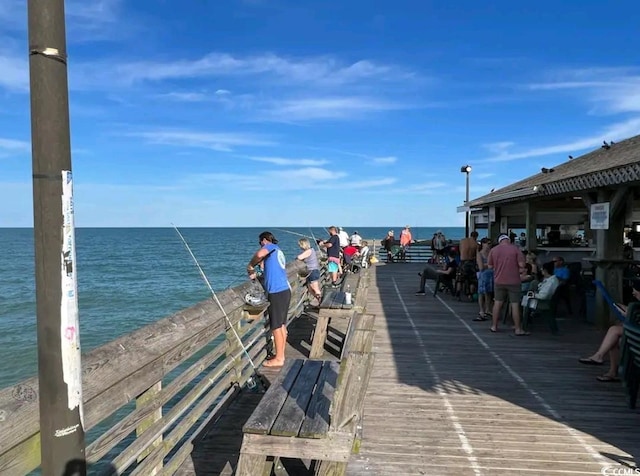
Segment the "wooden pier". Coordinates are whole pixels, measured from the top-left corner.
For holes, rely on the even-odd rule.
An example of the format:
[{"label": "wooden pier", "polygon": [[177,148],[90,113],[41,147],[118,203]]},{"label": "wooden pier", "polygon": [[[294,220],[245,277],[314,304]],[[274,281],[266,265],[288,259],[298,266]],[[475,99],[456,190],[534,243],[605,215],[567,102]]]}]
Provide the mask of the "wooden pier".
[{"label": "wooden pier", "polygon": [[[376,314],[374,349],[376,360],[365,403],[364,433],[360,453],[352,456],[346,473],[350,475],[503,475],[525,474],[600,475],[605,468],[634,468],[640,455],[640,413],[628,409],[621,384],[597,382],[594,377],[605,370],[601,367],[586,367],[578,363],[578,357],[592,353],[599,343],[602,334],[577,318],[560,320],[563,336],[554,337],[540,324],[529,337],[511,337],[508,327],[496,334],[489,333],[488,323],[471,321],[477,312],[476,304],[459,302],[446,295],[415,296],[420,264],[392,264],[373,267],[366,312]],[[242,439],[240,428],[259,400],[260,395],[247,395],[238,400],[195,446],[193,455],[180,469],[178,474],[233,474]],[[293,324],[289,336],[288,356],[292,358],[308,355],[314,321],[303,316]],[[276,461],[277,474],[305,474],[308,466],[297,460]],[[335,356],[328,346],[324,359]],[[340,329],[334,329],[335,341],[339,341]]]},{"label": "wooden pier", "polygon": [[[347,469],[348,475],[472,475],[557,474],[561,475],[614,474],[613,469],[632,471],[640,455],[640,412],[628,409],[623,387],[618,383],[600,383],[594,378],[606,368],[580,365],[577,358],[594,352],[603,334],[577,316],[559,320],[562,336],[552,337],[542,323],[534,327],[531,337],[512,337],[508,325],[494,335],[486,322],[472,322],[477,313],[477,304],[457,301],[447,294],[415,296],[422,264],[407,263],[379,264],[369,270],[366,312],[375,315],[375,362],[365,399],[360,452],[351,456]],[[163,474],[197,475],[234,474],[242,442],[242,426],[262,398],[261,392],[244,390],[219,403],[214,417],[194,425],[199,431],[188,435],[187,443],[165,437],[164,445],[175,445],[157,453],[163,443],[148,435],[150,453],[159,455],[142,467],[160,467],[164,458]],[[316,319],[302,313],[289,324],[287,358],[308,358]],[[339,359],[348,319],[332,319],[322,359]],[[314,474],[311,462],[283,458],[273,460],[272,473],[294,475]],[[4,474],[21,474],[19,446],[8,451],[6,446],[0,448],[0,463]],[[144,436],[143,420],[132,420],[128,428],[138,428]],[[154,416],[151,427],[170,425]],[[25,435],[32,434],[10,420],[13,428]],[[277,371],[263,369],[267,379],[273,380]],[[34,460],[33,448],[23,456]],[[242,358],[235,349],[230,359]],[[140,417],[151,416],[150,410],[142,412]],[[250,353],[261,356],[258,346]],[[123,457],[115,457],[115,469]],[[136,457],[145,463],[144,453]],[[141,468],[133,473],[146,474]]]}]

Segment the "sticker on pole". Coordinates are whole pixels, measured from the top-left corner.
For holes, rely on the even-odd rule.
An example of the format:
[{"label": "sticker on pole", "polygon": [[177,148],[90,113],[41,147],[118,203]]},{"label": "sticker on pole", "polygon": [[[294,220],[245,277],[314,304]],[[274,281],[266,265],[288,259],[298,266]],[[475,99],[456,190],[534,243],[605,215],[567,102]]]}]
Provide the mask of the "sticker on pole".
[{"label": "sticker on pole", "polygon": [[77,289],[74,212],[72,171],[62,171],[62,210],[63,216],[61,262],[61,347],[63,379],[67,386],[68,409],[72,410],[79,406],[80,419],[83,425],[82,396],[82,382],[81,351],[79,333],[79,319]]}]

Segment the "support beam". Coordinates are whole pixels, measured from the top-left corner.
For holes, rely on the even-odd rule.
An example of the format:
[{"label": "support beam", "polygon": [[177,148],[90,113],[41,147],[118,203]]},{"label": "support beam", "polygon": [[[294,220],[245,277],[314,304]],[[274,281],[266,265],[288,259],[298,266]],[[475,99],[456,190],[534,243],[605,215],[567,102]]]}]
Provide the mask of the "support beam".
[{"label": "support beam", "polygon": [[489,222],[488,227],[488,237],[495,241],[500,234],[501,209],[500,207],[495,207],[495,219],[493,222]]},{"label": "support beam", "polygon": [[74,231],[66,54],[64,0],[28,0],[28,11],[33,183],[36,290],[40,428],[41,434],[41,466],[43,476],[86,475],[85,436],[82,418],[82,396]]},{"label": "support beam", "polygon": [[[608,230],[595,230],[596,246],[596,259],[601,260],[618,260],[622,258],[623,252],[623,236],[626,211],[624,206],[627,202],[626,198],[629,188],[623,187],[612,193],[606,190],[599,190],[597,197],[597,203],[610,202],[610,218]],[[595,277],[602,282],[613,299],[618,302],[622,302],[623,270],[621,266],[608,266],[600,265],[596,268]],[[608,328],[611,318],[610,309],[601,294],[597,292],[596,299],[596,321],[600,328]]]},{"label": "support beam", "polygon": [[533,251],[537,249],[537,221],[536,204],[528,200],[525,205],[525,222],[526,246],[528,250]]}]

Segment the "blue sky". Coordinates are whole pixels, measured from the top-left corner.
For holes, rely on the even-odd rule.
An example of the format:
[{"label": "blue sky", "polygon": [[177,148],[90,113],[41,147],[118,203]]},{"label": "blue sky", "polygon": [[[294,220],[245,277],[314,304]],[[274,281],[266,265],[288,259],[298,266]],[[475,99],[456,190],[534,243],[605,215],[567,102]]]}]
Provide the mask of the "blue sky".
[{"label": "blue sky", "polygon": [[[640,133],[640,40],[637,34],[640,3],[629,0],[605,4],[594,0],[578,2],[451,1],[221,0],[211,1],[75,0],[66,2],[76,225],[83,226],[232,226],[384,225],[447,226],[464,224],[464,215],[455,213],[464,198],[465,181],[459,166],[472,164],[471,196],[478,196],[590,150],[607,140],[620,140]],[[24,0],[0,0],[0,204],[0,226],[32,226],[32,217],[26,9]]]}]

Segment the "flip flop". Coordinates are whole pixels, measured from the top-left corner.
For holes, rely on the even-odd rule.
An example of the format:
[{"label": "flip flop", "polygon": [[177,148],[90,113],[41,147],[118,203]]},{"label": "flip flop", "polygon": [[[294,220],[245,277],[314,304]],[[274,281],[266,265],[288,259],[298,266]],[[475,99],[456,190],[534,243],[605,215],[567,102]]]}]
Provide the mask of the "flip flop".
[{"label": "flip flop", "polygon": [[581,363],[587,365],[601,366],[605,362],[600,362],[593,359],[589,357],[590,358],[580,358],[579,361]]},{"label": "flip flop", "polygon": [[597,380],[601,382],[620,382],[620,379],[617,377],[613,377],[605,374],[603,375],[597,376],[596,379]]},{"label": "flip flop", "polygon": [[484,316],[484,315],[480,315],[472,319],[472,321],[480,322],[481,321],[486,321],[489,319]]},{"label": "flip flop", "polygon": [[530,334],[529,332],[515,333],[516,332],[512,333],[509,335],[516,337],[525,336],[529,336]]},{"label": "flip flop", "polygon": [[490,330],[489,328],[490,332],[495,333],[499,332],[498,331],[494,329],[490,328]]}]

